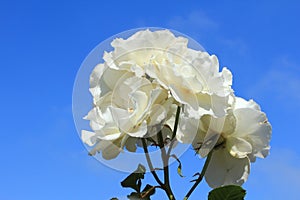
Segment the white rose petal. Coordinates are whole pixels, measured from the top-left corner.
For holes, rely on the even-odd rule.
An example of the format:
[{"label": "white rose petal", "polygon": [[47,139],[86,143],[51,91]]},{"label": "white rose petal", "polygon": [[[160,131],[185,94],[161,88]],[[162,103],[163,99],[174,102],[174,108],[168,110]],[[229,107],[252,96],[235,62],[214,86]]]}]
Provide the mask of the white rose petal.
[{"label": "white rose petal", "polygon": [[[247,180],[247,178],[249,171],[249,161],[254,162],[257,157],[263,158],[267,156],[270,148],[271,126],[267,119],[265,114],[261,111],[259,106],[252,100],[248,101],[240,98],[236,98],[230,101],[232,104],[231,108],[227,111],[227,115],[223,117],[216,117],[212,115],[203,115],[200,120],[198,132],[194,140],[193,145],[201,156],[204,157],[212,150],[213,150],[213,158],[210,164],[210,170],[206,175],[206,179],[211,187],[217,187],[222,185],[235,184],[240,185]],[[218,150],[214,150],[215,146]]]},{"label": "white rose petal", "polygon": [[215,150],[212,155],[212,157],[205,174],[205,179],[209,186],[213,188],[215,188],[226,185],[242,185],[248,178],[248,176],[250,172],[250,163],[248,158],[236,158],[230,155],[226,149],[218,149],[220,150]]},{"label": "white rose petal", "polygon": [[96,135],[95,134],[94,132],[86,131],[87,130],[82,130],[81,135],[81,139],[82,141],[90,146],[92,146],[97,142],[91,138]]},{"label": "white rose petal", "polygon": [[246,156],[252,152],[252,145],[246,140],[242,138],[230,137],[228,137],[226,143],[226,145],[230,153],[233,157],[239,158],[243,158],[248,157]]}]

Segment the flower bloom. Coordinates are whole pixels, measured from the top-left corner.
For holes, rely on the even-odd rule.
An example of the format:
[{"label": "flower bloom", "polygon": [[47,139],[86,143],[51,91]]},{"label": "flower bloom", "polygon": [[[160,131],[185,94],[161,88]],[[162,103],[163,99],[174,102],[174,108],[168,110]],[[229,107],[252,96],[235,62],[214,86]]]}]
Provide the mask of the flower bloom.
[{"label": "flower bloom", "polygon": [[230,71],[226,67],[219,73],[219,64],[216,55],[210,55],[206,52],[198,51],[188,48],[188,39],[181,37],[175,37],[169,30],[164,30],[152,32],[147,30],[136,33],[127,39],[116,38],[111,44],[114,48],[114,51],[105,54],[104,59],[109,67],[118,70],[126,70],[135,73],[136,76],[146,76],[153,79],[164,88],[169,91],[176,101],[187,106],[187,111],[193,112],[192,116],[200,118],[205,112],[217,116],[224,116],[226,113],[228,98],[232,91],[231,87],[232,81],[232,76]]},{"label": "flower bloom", "polygon": [[[250,172],[250,162],[255,162],[256,158],[265,158],[269,153],[270,148],[269,144],[271,136],[271,126],[267,119],[266,115],[260,109],[259,105],[252,101],[253,100],[247,101],[241,98],[235,97],[231,107],[227,115],[221,118],[217,118],[207,115],[202,116],[200,121],[198,133],[193,144],[196,149],[199,149],[199,146],[212,143],[214,148],[211,160],[207,169],[205,176],[206,181],[211,187],[215,188],[220,186],[233,184],[238,185],[242,185],[247,179]],[[199,153],[201,154],[205,149],[200,148]]]},{"label": "flower bloom", "polygon": [[[192,49],[188,47],[188,39],[180,36],[176,36],[171,32],[167,30],[152,31],[148,30],[142,30],[126,38],[116,38],[111,43],[113,50],[109,52],[104,52],[103,58],[104,62],[96,65],[90,76],[90,86],[89,90],[93,99],[93,106],[84,119],[89,121],[90,130],[82,130],[81,135],[82,141],[92,148],[89,154],[101,153],[103,158],[107,160],[116,158],[123,151],[135,152],[142,144],[141,138],[147,138],[143,145],[157,145],[158,140],[166,146],[166,142],[170,141],[175,123],[177,124],[176,143],[168,148],[175,147],[177,142],[192,145],[201,158],[209,156],[210,160],[204,176],[206,181],[210,187],[215,188],[226,185],[242,185],[248,178],[250,171],[250,163],[255,162],[257,158],[264,158],[269,155],[271,133],[272,129],[265,114],[253,100],[247,101],[234,95],[232,88],[232,73],[225,67],[220,70],[218,58],[205,52]],[[158,132],[162,133],[162,139],[157,137]],[[178,107],[180,111],[178,116]]]},{"label": "flower bloom", "polygon": [[[100,77],[98,81],[103,83],[101,84],[95,84],[95,87],[91,88],[94,99],[94,107],[84,119],[90,120],[90,126],[94,132],[83,130],[82,133],[82,140],[87,144],[91,146],[95,145],[94,149],[90,152],[92,155],[98,152],[102,151],[102,156],[106,159],[111,159],[117,156],[125,146],[130,151],[135,151],[136,147],[135,145],[136,139],[151,134],[149,127],[160,125],[167,116],[169,108],[173,100],[168,95],[167,91],[143,77],[139,77],[133,76],[133,73],[129,73],[125,71],[117,71],[113,69],[108,69],[102,74],[103,65],[99,65],[93,70],[91,77],[91,87],[96,77]],[[106,83],[107,80],[112,80],[109,78],[118,78],[114,85],[110,82]],[[105,89],[107,90],[104,94],[100,93]]]},{"label": "flower bloom", "polygon": [[[93,97],[94,106],[85,119],[90,121],[92,131],[82,130],[82,139],[86,144],[94,147],[90,153],[93,155],[97,152],[102,152],[103,159],[113,159],[125,148],[129,151],[135,151],[139,138],[156,136],[158,129],[163,129],[174,120],[174,105],[184,105],[183,115],[188,119],[199,120],[202,115],[207,114],[216,117],[224,117],[228,108],[228,99],[232,92],[231,86],[232,76],[229,70],[225,68],[219,73],[219,65],[217,57],[204,52],[193,50],[187,47],[188,39],[176,36],[167,30],[153,31],[146,30],[138,32],[126,39],[118,38],[112,41],[111,46],[115,49],[110,52],[105,52],[103,58],[105,62],[97,65],[90,76],[90,91]],[[170,132],[169,128],[162,132]]]}]

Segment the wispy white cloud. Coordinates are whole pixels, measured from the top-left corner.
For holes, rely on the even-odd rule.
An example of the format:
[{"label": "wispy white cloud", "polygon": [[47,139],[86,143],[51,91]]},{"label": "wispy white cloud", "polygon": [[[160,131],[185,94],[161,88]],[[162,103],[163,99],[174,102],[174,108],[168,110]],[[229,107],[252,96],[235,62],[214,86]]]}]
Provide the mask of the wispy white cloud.
[{"label": "wispy white cloud", "polygon": [[170,19],[168,23],[169,26],[180,29],[186,29],[198,31],[200,30],[204,31],[213,30],[217,30],[219,25],[213,20],[209,17],[202,11],[194,11],[192,12],[186,16],[176,16]]},{"label": "wispy white cloud", "polygon": [[254,164],[251,176],[247,187],[249,190],[248,199],[286,199],[295,200],[300,199],[300,194],[298,191],[300,187],[300,156],[294,151],[287,149],[277,149],[279,148],[273,150],[271,155],[267,158]]},{"label": "wispy white cloud", "polygon": [[247,43],[243,39],[239,38],[227,38],[221,37],[223,38],[218,38],[218,40],[222,46],[228,50],[229,48],[231,52],[235,52],[235,54],[243,55],[244,56],[248,54],[249,54],[248,47]]},{"label": "wispy white cloud", "polygon": [[250,88],[248,92],[250,96],[272,96],[272,99],[281,102],[286,102],[285,106],[300,106],[300,75],[298,65],[289,60],[287,57],[283,57],[278,59],[274,62],[274,66],[258,81]]},{"label": "wispy white cloud", "polygon": [[274,149],[272,153],[269,158],[265,160],[265,163],[261,165],[260,171],[267,174],[272,182],[276,183],[279,179],[281,181],[278,184],[282,185],[282,183],[286,183],[286,185],[292,185],[292,187],[295,187],[300,188],[300,156],[294,151],[287,149]]},{"label": "wispy white cloud", "polygon": [[177,30],[190,36],[194,39],[201,43],[203,41],[208,41],[213,34],[217,33],[219,28],[219,24],[204,12],[200,10],[195,10],[197,11],[193,11],[186,15],[178,16],[174,16],[170,18],[166,21],[166,25],[167,27],[172,29]]},{"label": "wispy white cloud", "polygon": [[203,11],[199,10],[191,11],[187,16],[175,16],[169,19],[167,26],[174,29],[187,33],[195,39],[200,42],[206,43],[217,44],[220,48],[224,50],[233,49],[234,52],[239,55],[247,55],[248,50],[246,42],[241,38],[237,36],[232,37],[224,36],[222,30],[223,25]]}]

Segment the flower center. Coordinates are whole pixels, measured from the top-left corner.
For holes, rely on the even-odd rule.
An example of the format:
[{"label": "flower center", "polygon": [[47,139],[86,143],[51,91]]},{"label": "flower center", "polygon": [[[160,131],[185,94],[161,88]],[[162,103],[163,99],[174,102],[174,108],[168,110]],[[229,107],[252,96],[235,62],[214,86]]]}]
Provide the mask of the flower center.
[{"label": "flower center", "polygon": [[134,108],[128,108],[128,112],[130,113],[134,112]]}]

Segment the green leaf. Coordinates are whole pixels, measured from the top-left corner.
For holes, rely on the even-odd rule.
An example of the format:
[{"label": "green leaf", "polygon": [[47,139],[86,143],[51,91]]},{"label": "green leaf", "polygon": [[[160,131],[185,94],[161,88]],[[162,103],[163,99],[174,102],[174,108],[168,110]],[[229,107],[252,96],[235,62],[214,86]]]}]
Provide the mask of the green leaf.
[{"label": "green leaf", "polygon": [[141,200],[140,194],[135,192],[133,192],[129,195],[127,195],[127,198],[130,200]]},{"label": "green leaf", "polygon": [[150,197],[151,196],[154,194],[155,194],[155,187],[148,184],[147,184],[141,193],[133,192],[129,195],[127,197],[131,200],[151,200]]},{"label": "green leaf", "polygon": [[208,199],[209,200],[244,200],[244,198],[246,194],[246,189],[245,191],[242,187],[234,185],[227,185],[229,186],[225,186],[217,188],[209,192]]},{"label": "green leaf", "polygon": [[182,175],[182,166],[181,162],[174,153],[173,155],[172,153],[171,157],[172,157],[177,160],[177,161],[179,164],[177,169],[177,173],[178,173],[180,177],[186,177]]},{"label": "green leaf", "polygon": [[139,164],[138,168],[132,173],[121,182],[122,187],[128,187],[133,189],[137,192],[140,193],[141,183],[141,179],[144,179],[144,175],[146,171],[145,167],[143,165]]},{"label": "green leaf", "polygon": [[154,193],[155,195],[155,187],[148,184],[147,184],[143,190],[141,194],[141,196],[149,199],[150,200],[150,195],[151,197]]}]

